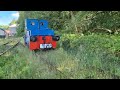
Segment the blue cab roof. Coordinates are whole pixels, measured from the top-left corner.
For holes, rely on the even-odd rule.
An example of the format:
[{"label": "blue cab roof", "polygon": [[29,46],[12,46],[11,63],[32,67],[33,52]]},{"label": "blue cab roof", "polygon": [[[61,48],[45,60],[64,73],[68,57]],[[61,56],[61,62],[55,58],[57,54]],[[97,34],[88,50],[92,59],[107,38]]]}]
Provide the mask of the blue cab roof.
[{"label": "blue cab roof", "polygon": [[49,28],[48,27],[48,21],[46,20],[40,19],[42,20],[34,19],[27,19],[26,18],[25,23],[26,30],[30,31],[30,35],[54,35],[54,31]]}]

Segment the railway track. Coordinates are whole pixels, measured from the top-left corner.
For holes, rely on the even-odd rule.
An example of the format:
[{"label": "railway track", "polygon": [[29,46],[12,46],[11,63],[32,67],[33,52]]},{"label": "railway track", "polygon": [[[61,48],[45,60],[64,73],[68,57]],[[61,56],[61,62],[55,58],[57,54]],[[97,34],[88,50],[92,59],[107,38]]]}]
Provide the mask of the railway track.
[{"label": "railway track", "polygon": [[[69,78],[65,73],[64,73],[58,69],[57,70],[57,66],[48,60],[44,59],[46,58],[40,57],[40,60],[47,65],[50,70],[53,70],[59,73],[60,73],[60,78],[61,80],[64,76],[65,79],[72,79],[72,75],[71,74]],[[39,55],[35,50],[35,54],[34,55],[38,57]],[[22,46],[25,47],[22,43],[21,43],[18,44]],[[44,50],[42,51],[48,52],[50,50]]]},{"label": "railway track", "polygon": [[[40,57],[40,60],[48,66],[50,70],[53,70],[59,73],[60,77],[61,80],[62,78],[69,79],[73,79],[73,77],[69,72],[69,76],[67,75],[63,72],[56,68],[58,67],[52,62],[49,62],[51,61],[44,59],[46,58]],[[16,43],[2,52],[1,51],[0,56],[4,55],[6,53],[14,48],[19,45],[23,45],[21,46],[25,47],[22,43],[21,44],[19,40],[17,41],[16,42]],[[89,70],[91,68],[91,70],[93,69],[97,69],[97,72],[99,72],[103,74],[107,73],[105,72],[107,71],[100,68],[98,68],[91,66],[93,67],[90,67],[89,66]],[[120,76],[119,75],[111,74],[113,73],[108,73],[112,79],[120,79]],[[6,45],[10,43],[11,42],[13,41],[8,41],[10,42],[7,42],[1,45]],[[35,54],[36,56],[40,56],[39,55],[36,51]],[[91,76],[85,78],[94,78],[94,75],[93,77]]]},{"label": "railway track", "polygon": [[[61,75],[62,76],[66,79],[73,79],[73,75],[71,75],[70,72],[68,77],[65,73],[64,75],[64,72],[63,72],[58,69],[57,70],[57,66],[51,62],[48,62],[50,61],[45,59],[41,57],[40,56],[40,60],[46,64],[48,65],[51,70],[55,70],[55,71],[60,73]],[[92,69],[96,69],[96,71],[103,74],[103,75],[107,74],[108,73],[108,75],[109,75],[111,79],[120,79],[120,75],[117,75],[108,71],[104,70],[103,69],[92,66],[87,69],[89,69],[94,70]],[[90,77],[85,77],[90,79],[91,78],[91,79],[95,77],[90,76]],[[62,78],[61,76],[60,79]],[[37,53],[36,55],[38,55]],[[106,72],[107,72],[107,73],[106,73]]]},{"label": "railway track", "polygon": [[[55,71],[60,73],[61,74],[60,78],[61,80],[62,76],[66,79],[73,79],[73,74],[72,76],[69,72],[70,75],[68,76],[63,72],[56,68],[58,67],[53,63],[48,60],[44,59],[46,58],[40,57],[40,60],[46,64],[47,64],[50,70],[55,70]],[[107,74],[105,73],[108,72],[108,76],[109,75],[111,79],[120,79],[120,76],[105,70],[103,70],[103,69],[92,66],[87,69],[91,70],[89,69],[93,70],[96,69],[96,71],[103,74],[103,75]],[[88,76],[90,77],[85,77],[87,80],[87,78],[90,79],[94,78],[94,76]],[[37,57],[38,55],[39,57],[39,54],[35,53]],[[45,50],[45,52],[46,52],[46,51]],[[49,52],[49,51],[48,50],[48,52]]]},{"label": "railway track", "polygon": [[[53,70],[59,73],[60,75],[60,79],[64,78],[65,79],[74,79],[71,77],[73,77],[70,73],[68,77],[64,72],[63,72],[58,69],[57,70],[57,66],[48,60],[44,59],[46,58],[40,57],[40,60],[47,65],[50,70]],[[36,57],[37,56],[40,54],[35,53]]]},{"label": "railway track", "polygon": [[10,43],[11,42],[13,41],[11,40],[2,44],[0,44],[0,46],[6,45]]},{"label": "railway track", "polygon": [[4,55],[6,53],[14,48],[18,45],[20,41],[19,40],[17,41],[16,42],[14,45],[8,46],[4,46],[10,44],[11,42],[15,42],[11,40],[12,41],[7,42],[1,45],[7,48],[1,52],[0,51],[0,56]]}]

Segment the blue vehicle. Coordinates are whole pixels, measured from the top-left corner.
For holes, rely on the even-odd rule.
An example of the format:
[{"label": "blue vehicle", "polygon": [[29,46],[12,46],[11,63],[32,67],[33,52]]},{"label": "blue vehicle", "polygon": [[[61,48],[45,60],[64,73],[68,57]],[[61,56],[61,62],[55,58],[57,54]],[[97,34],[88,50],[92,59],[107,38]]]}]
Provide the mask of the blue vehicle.
[{"label": "blue vehicle", "polygon": [[25,38],[24,36],[25,45],[29,47],[30,50],[44,49],[47,48],[56,48],[57,44],[57,40],[58,42],[60,38],[59,36],[55,36],[54,30],[50,29],[48,26],[48,21],[46,20],[30,19],[26,19],[25,22]]}]

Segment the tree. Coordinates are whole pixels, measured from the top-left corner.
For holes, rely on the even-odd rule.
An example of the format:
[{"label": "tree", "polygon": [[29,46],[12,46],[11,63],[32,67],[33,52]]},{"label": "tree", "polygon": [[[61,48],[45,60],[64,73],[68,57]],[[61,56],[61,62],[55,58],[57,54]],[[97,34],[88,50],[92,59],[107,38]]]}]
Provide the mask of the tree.
[{"label": "tree", "polygon": [[119,29],[120,27],[120,12],[118,11],[19,11],[20,16],[19,17],[18,22],[17,20],[17,24],[19,24],[19,26],[17,30],[19,35],[23,35],[24,32],[25,22],[24,22],[26,18],[39,19],[45,19],[49,21],[49,27],[53,29],[53,30],[57,30],[58,32],[62,34],[63,33],[71,33],[75,34],[75,33],[79,34],[82,33],[86,34],[86,33],[94,31],[92,30],[98,31],[96,30],[101,30],[100,28],[107,30],[111,30],[113,32],[120,31]]},{"label": "tree", "polygon": [[5,30],[8,29],[9,26],[7,25],[0,25],[0,29],[1,28]]},{"label": "tree", "polygon": [[17,22],[16,18],[15,20],[14,18],[10,23],[9,25],[16,24]]}]

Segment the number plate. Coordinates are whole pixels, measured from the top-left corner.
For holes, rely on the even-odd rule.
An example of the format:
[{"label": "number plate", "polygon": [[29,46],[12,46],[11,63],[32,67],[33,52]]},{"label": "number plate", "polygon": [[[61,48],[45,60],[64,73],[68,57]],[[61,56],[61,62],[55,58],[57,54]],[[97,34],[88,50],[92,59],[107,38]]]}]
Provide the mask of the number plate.
[{"label": "number plate", "polygon": [[52,48],[52,44],[40,44],[40,48]]}]

